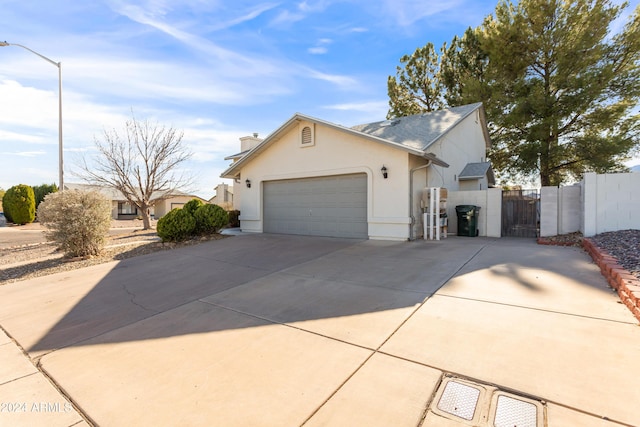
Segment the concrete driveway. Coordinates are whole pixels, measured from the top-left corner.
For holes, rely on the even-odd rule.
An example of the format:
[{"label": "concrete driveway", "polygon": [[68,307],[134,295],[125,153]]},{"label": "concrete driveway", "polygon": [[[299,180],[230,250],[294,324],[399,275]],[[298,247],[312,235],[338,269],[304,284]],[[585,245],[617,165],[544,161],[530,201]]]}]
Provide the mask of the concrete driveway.
[{"label": "concrete driveway", "polygon": [[[451,238],[438,242],[387,242],[271,235],[244,235],[0,287],[0,326],[27,352],[40,371],[25,366],[24,376],[0,372],[0,400],[41,400],[32,379],[42,372],[78,407],[89,422],[105,426],[156,425],[291,426],[347,425],[352,426],[460,426],[461,417],[444,418],[436,408],[439,386],[452,375],[479,385],[482,390],[498,389],[537,403],[549,426],[598,426],[639,425],[640,328],[580,249],[540,246],[529,240]],[[75,425],[83,419],[61,413],[0,413],[0,425]],[[0,357],[14,351],[13,342],[0,339]]]}]

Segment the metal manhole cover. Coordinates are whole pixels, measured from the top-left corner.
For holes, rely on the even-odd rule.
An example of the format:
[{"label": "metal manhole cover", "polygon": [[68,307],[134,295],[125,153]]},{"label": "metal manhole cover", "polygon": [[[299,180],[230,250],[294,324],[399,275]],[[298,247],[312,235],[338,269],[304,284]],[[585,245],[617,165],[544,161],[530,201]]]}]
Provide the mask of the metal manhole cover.
[{"label": "metal manhole cover", "polygon": [[497,399],[494,427],[537,427],[537,409],[534,404],[500,394]]},{"label": "metal manhole cover", "polygon": [[460,383],[453,381],[449,381],[446,386],[438,403],[437,408],[445,412],[467,420],[472,420],[474,416],[480,393],[479,389]]}]

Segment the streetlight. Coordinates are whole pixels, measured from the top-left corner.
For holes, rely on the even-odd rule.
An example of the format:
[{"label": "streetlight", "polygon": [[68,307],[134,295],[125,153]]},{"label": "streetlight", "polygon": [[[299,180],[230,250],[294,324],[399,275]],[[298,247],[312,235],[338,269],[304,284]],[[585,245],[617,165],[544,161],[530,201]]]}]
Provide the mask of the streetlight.
[{"label": "streetlight", "polygon": [[56,62],[37,52],[23,45],[19,44],[4,42],[0,42],[0,47],[9,46],[15,46],[20,47],[36,55],[57,67],[58,69],[59,85],[59,99],[58,103],[59,113],[58,133],[59,141],[59,191],[64,191],[63,170],[63,147],[62,124],[62,87],[61,66],[61,62]]}]

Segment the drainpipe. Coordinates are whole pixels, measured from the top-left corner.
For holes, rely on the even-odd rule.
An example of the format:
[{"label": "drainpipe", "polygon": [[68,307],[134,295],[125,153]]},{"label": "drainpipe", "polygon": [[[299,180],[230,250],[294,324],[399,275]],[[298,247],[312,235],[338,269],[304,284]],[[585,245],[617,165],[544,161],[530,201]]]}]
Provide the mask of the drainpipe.
[{"label": "drainpipe", "polygon": [[410,220],[411,218],[410,225],[410,233],[409,240],[415,240],[413,225],[415,224],[416,220],[413,210],[413,200],[414,174],[417,171],[431,166],[432,161],[428,159],[427,164],[414,168],[410,170],[410,193],[409,204]]}]

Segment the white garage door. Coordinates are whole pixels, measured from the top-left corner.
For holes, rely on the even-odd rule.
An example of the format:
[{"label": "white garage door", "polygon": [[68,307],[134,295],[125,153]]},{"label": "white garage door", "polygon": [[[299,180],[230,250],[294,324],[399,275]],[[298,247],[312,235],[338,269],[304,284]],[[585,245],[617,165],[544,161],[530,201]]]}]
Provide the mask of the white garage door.
[{"label": "white garage door", "polygon": [[292,234],[337,237],[368,238],[367,209],[367,174],[355,174],[324,177],[265,182],[263,187],[264,231],[270,233]]}]

